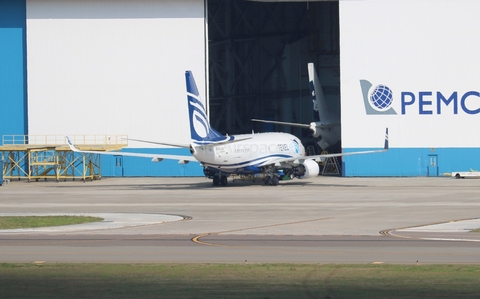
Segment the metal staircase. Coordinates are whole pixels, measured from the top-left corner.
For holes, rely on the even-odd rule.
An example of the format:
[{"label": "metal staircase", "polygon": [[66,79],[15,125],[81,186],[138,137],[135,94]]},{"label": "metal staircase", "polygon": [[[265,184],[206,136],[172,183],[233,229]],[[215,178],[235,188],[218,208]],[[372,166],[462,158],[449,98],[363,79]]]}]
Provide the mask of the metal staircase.
[{"label": "metal staircase", "polygon": [[[327,158],[323,161],[321,162],[322,170],[321,174],[324,175],[341,175],[341,167],[337,157],[330,157],[332,158]],[[322,154],[328,154],[328,152],[323,150]]]}]

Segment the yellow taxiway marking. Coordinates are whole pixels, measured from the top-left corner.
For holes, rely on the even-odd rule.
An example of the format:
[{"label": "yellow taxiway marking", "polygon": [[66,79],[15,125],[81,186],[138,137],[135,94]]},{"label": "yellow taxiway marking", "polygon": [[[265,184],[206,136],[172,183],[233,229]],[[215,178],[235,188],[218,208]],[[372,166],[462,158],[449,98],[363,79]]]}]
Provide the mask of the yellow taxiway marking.
[{"label": "yellow taxiway marking", "polygon": [[426,239],[424,238],[418,238],[414,237],[397,235],[398,234],[393,233],[394,231],[407,229],[424,227],[429,226],[443,224],[448,223],[452,223],[461,221],[465,221],[479,219],[477,218],[465,218],[467,219],[462,219],[445,221],[437,222],[426,224],[396,228],[381,230],[379,233],[384,236],[408,239]]},{"label": "yellow taxiway marking", "polygon": [[201,234],[192,238],[191,240],[195,243],[203,245],[214,246],[231,248],[236,246],[231,246],[212,243],[211,243],[200,241],[201,238],[211,235],[216,235],[235,232],[247,230],[266,228],[271,227],[275,227],[287,225],[291,225],[310,222],[320,221],[325,220],[332,219],[332,217],[328,217],[326,218],[322,218],[307,220],[292,222],[284,223],[280,223],[268,225],[253,227],[245,228],[230,230],[215,232]]}]

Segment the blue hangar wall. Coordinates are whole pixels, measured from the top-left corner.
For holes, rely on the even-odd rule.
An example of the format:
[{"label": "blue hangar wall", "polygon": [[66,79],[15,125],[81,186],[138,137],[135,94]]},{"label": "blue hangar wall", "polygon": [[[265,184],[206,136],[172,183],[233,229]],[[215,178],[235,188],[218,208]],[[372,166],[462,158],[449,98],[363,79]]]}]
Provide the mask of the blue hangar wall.
[{"label": "blue hangar wall", "polygon": [[27,122],[27,118],[26,71],[26,1],[18,0],[0,0],[0,136],[7,135],[24,135],[28,133]]},{"label": "blue hangar wall", "polygon": [[340,48],[342,147],[344,152],[382,148],[385,128],[389,128],[390,149],[387,153],[345,157],[343,172],[344,176],[441,176],[456,171],[480,170],[480,139],[476,131],[480,126],[480,54],[480,45],[474,37],[480,29],[480,23],[477,14],[480,8],[480,2],[474,0],[440,1],[417,0],[413,10],[411,1],[340,1]]}]

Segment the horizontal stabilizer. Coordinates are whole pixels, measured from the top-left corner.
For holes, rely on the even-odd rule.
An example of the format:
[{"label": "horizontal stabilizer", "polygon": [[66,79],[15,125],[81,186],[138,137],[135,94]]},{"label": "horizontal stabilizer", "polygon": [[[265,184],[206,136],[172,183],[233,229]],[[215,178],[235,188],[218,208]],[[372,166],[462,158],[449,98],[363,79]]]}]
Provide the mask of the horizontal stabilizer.
[{"label": "horizontal stabilizer", "polygon": [[277,124],[281,125],[285,125],[297,127],[306,128],[310,128],[310,124],[303,124],[295,123],[285,122],[277,121],[265,120],[255,119],[251,119],[252,121],[266,123]]},{"label": "horizontal stabilizer", "polygon": [[311,123],[316,125],[315,126],[315,127],[321,129],[326,129],[336,127],[336,126],[340,126],[340,122],[329,123],[325,123],[319,122],[321,123]]}]

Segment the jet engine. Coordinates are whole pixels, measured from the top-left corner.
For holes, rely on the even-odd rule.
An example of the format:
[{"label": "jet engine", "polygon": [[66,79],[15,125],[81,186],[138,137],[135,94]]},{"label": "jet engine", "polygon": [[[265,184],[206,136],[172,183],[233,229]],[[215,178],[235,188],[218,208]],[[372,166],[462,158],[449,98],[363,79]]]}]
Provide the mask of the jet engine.
[{"label": "jet engine", "polygon": [[293,172],[294,176],[300,179],[304,179],[313,177],[318,176],[319,172],[319,165],[313,160],[305,160],[302,164],[298,166],[293,168]]}]

